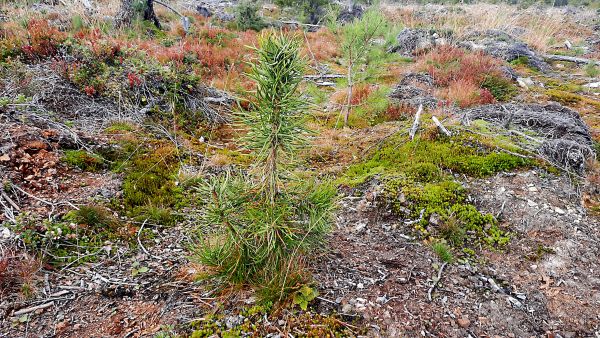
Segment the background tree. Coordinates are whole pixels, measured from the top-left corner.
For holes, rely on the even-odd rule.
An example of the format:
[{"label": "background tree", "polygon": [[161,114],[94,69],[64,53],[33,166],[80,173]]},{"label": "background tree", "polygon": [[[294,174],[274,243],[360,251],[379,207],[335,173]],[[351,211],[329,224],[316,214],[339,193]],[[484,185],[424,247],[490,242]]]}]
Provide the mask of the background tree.
[{"label": "background tree", "polygon": [[323,17],[325,13],[325,8],[332,2],[329,0],[276,0],[274,3],[281,7],[289,7],[296,8],[301,10],[303,15],[303,22],[310,24],[319,24]]},{"label": "background tree", "polygon": [[358,67],[362,66],[368,54],[372,49],[374,40],[383,34],[386,28],[386,19],[375,9],[371,9],[365,13],[362,17],[338,28],[338,30],[342,36],[342,57],[346,64],[347,96],[346,105],[342,108],[342,113],[344,120],[344,126],[348,126],[348,119],[352,109],[351,103],[352,99],[354,82],[354,75]]},{"label": "background tree", "polygon": [[121,0],[121,5],[118,13],[115,18],[115,26],[118,28],[126,27],[130,25],[137,13],[143,13],[142,19],[152,21],[155,26],[160,29],[161,27],[159,20],[155,13],[154,8],[154,0]]}]

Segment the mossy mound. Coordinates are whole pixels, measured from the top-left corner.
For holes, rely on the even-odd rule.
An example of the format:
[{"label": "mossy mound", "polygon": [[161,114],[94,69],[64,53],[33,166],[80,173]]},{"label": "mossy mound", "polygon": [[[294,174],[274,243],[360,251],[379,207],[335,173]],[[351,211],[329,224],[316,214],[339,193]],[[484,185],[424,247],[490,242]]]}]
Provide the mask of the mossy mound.
[{"label": "mossy mound", "polygon": [[474,135],[461,134],[456,136],[431,141],[418,139],[411,141],[402,136],[394,137],[378,150],[366,161],[352,165],[338,181],[339,184],[354,186],[377,174],[384,174],[388,175],[403,174],[410,178],[427,182],[439,177],[443,170],[475,177],[485,177],[501,171],[509,171],[521,167],[530,166],[535,163],[531,160],[495,150],[487,143],[482,142]]}]

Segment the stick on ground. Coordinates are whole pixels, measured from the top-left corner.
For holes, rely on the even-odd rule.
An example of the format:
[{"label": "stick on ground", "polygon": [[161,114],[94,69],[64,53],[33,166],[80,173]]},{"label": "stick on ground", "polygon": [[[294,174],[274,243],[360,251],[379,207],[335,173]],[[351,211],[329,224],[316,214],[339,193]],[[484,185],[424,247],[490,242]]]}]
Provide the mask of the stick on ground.
[{"label": "stick on ground", "polygon": [[410,130],[409,135],[411,140],[413,140],[418,129],[420,121],[420,116],[423,110],[423,108],[422,103],[419,107],[415,116],[415,119],[413,124]]}]

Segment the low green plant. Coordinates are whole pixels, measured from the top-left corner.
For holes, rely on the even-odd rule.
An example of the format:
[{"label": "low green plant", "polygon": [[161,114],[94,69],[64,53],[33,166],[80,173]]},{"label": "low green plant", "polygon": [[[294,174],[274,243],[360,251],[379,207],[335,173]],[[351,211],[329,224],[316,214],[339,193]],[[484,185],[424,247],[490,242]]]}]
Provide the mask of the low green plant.
[{"label": "low green plant", "polygon": [[593,63],[591,62],[587,64],[584,69],[585,73],[588,77],[597,78],[600,74],[600,69]]},{"label": "low green plant", "polygon": [[98,155],[90,153],[84,150],[66,150],[63,160],[68,164],[72,166],[77,167],[85,171],[96,171],[102,168],[104,163],[103,159]]},{"label": "low green plant", "polygon": [[442,242],[437,242],[432,244],[432,248],[433,250],[440,259],[442,261],[449,264],[454,262],[454,256],[452,252],[452,249],[446,244]]},{"label": "low green plant", "polygon": [[300,290],[296,291],[293,296],[293,303],[299,306],[302,310],[306,311],[308,307],[309,302],[313,300],[318,296],[318,292],[314,289],[308,286],[309,285],[304,285]]},{"label": "low green plant", "polygon": [[493,76],[489,76],[484,79],[480,87],[487,89],[493,95],[496,100],[501,101],[508,101],[514,97],[518,93],[516,86],[509,80],[503,77]]},{"label": "low green plant", "polygon": [[88,205],[86,206],[82,206],[78,209],[71,211],[65,215],[64,219],[71,222],[101,229],[102,228],[116,227],[120,222],[113,216],[111,211],[101,206],[96,206]]},{"label": "low green plant", "polygon": [[11,226],[12,231],[19,234],[26,246],[32,251],[41,253],[42,257],[50,264],[78,264],[93,261],[104,251],[103,247],[107,242],[127,239],[129,233],[121,223],[113,216],[109,210],[98,206],[84,206],[76,210],[71,211],[61,218],[42,220],[30,214],[24,213],[18,216],[16,224]]},{"label": "low green plant", "polygon": [[248,131],[244,139],[245,147],[253,154],[254,162],[249,173],[229,172],[209,179],[198,188],[198,195],[204,207],[203,223],[206,229],[213,229],[211,235],[202,239],[198,245],[197,256],[200,262],[212,268],[212,277],[219,277],[230,283],[252,285],[260,290],[259,295],[266,301],[280,300],[301,286],[306,279],[306,272],[301,264],[304,256],[320,247],[331,223],[331,213],[337,191],[332,185],[319,184],[312,180],[305,181],[293,180],[288,169],[292,157],[305,143],[306,129],[304,125],[306,103],[297,90],[301,80],[305,62],[299,55],[300,40],[276,33],[266,33],[259,38],[258,58],[251,66],[249,77],[257,83],[257,89],[250,98],[250,109],[239,113],[239,120]]}]

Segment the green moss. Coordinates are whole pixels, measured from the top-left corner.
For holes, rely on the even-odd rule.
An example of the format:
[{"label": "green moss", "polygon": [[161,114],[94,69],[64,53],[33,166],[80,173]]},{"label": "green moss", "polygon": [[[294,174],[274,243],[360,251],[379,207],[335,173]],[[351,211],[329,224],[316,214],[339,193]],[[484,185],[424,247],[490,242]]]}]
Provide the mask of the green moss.
[{"label": "green moss", "polygon": [[159,146],[155,149],[146,149],[146,152],[135,156],[125,170],[126,174],[123,184],[123,192],[124,202],[127,206],[131,207],[151,205],[165,207],[172,207],[177,205],[182,196],[182,189],[177,186],[175,182],[175,176],[178,168],[177,153],[176,149],[171,146]]},{"label": "green moss", "polygon": [[516,87],[511,81],[507,79],[502,77],[492,76],[487,76],[484,80],[481,87],[489,90],[496,100],[501,101],[508,101],[514,97],[518,92]]},{"label": "green moss", "polygon": [[338,183],[352,186],[356,185],[377,174],[386,173],[394,174],[405,173],[410,176],[436,176],[432,165],[442,169],[475,177],[485,177],[501,171],[508,171],[520,167],[534,165],[533,161],[509,154],[495,151],[484,145],[476,138],[470,135],[460,135],[435,141],[417,140],[407,142],[405,138],[401,137],[392,138],[386,145],[374,153],[369,160],[351,166],[343,176],[339,179]]},{"label": "green moss", "polygon": [[106,133],[113,134],[124,132],[130,132],[135,130],[135,127],[131,124],[127,122],[117,121],[115,122],[114,122],[108,127],[105,130]]},{"label": "green moss", "polygon": [[561,81],[554,79],[546,79],[545,84],[546,88],[551,89],[553,89],[561,91],[573,93],[582,91],[583,87],[580,85],[574,84],[569,82]]},{"label": "green moss", "polygon": [[139,206],[132,209],[129,215],[139,222],[147,221],[151,223],[166,226],[173,226],[181,218],[176,214],[172,210],[168,208],[158,207],[150,205],[145,206]]},{"label": "green moss", "polygon": [[509,239],[508,233],[498,228],[497,220],[490,214],[484,214],[478,211],[472,204],[468,203],[466,189],[459,183],[452,180],[448,177],[443,177],[437,182],[421,183],[405,177],[386,178],[384,185],[384,197],[390,204],[393,212],[403,218],[421,219],[415,226],[418,231],[426,237],[432,236],[441,238],[456,247],[461,247],[468,244],[475,245],[483,243],[492,246],[501,246],[507,243]]},{"label": "green moss", "polygon": [[570,105],[579,103],[581,100],[581,96],[576,94],[571,93],[569,92],[556,89],[550,89],[545,91],[546,95],[548,95],[549,96],[551,100],[555,101],[564,105]]},{"label": "green moss", "polygon": [[89,153],[83,150],[66,150],[63,160],[66,163],[71,166],[77,167],[85,171],[96,171],[102,168],[104,160],[98,155]]}]

